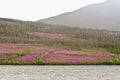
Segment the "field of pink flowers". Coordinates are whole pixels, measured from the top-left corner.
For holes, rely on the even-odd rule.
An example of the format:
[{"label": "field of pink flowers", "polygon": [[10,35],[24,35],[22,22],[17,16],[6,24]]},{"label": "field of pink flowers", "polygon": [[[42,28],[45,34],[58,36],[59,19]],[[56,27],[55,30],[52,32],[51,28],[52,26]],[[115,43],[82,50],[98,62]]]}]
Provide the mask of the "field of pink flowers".
[{"label": "field of pink flowers", "polygon": [[69,26],[69,25],[63,26],[65,25],[54,25],[29,21],[24,21],[12,19],[4,18],[0,18],[0,64],[64,64],[113,64],[120,64],[120,32],[118,31],[99,30],[95,29],[87,29]]},{"label": "field of pink flowers", "polygon": [[61,51],[57,51],[50,55],[49,57],[45,58],[44,59],[45,62],[62,62],[75,63],[79,63],[83,62],[81,63],[86,62],[102,62],[109,61],[116,57],[115,55],[111,54],[104,54],[100,53],[102,54],[95,53],[85,52],[79,51],[75,51],[63,50],[59,50]]},{"label": "field of pink flowers", "polygon": [[58,33],[60,34],[56,33],[50,33],[38,32],[27,32],[28,36],[29,35],[35,36],[48,38],[55,39],[53,38],[62,39],[67,39],[67,40],[71,38],[65,34],[62,34]]},{"label": "field of pink flowers", "polygon": [[116,58],[116,55],[111,53],[104,52],[102,53],[98,51],[99,52],[94,52],[80,51],[66,50],[54,48],[52,48],[45,46],[37,45],[33,45],[17,44],[0,44],[0,63],[5,62],[10,63],[8,62],[17,63],[36,63],[41,62],[50,63],[54,62],[59,63],[74,63],[74,64],[87,62],[94,63],[101,62],[105,62],[110,61]]}]

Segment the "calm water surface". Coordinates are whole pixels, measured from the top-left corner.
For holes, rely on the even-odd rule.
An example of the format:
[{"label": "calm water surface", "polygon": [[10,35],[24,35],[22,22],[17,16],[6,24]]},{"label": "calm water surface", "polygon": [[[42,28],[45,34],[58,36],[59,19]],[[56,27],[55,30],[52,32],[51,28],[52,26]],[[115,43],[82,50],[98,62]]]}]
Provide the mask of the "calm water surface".
[{"label": "calm water surface", "polygon": [[0,80],[120,80],[120,66],[0,66]]}]

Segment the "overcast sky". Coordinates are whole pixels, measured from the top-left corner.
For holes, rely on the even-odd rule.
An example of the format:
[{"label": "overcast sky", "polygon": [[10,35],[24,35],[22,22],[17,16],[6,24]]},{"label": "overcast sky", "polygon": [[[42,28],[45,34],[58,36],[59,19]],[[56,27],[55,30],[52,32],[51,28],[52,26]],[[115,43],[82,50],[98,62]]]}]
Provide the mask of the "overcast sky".
[{"label": "overcast sky", "polygon": [[69,12],[80,8],[89,4],[93,4],[103,2],[107,0],[0,0],[0,17],[9,18],[19,19],[24,20],[33,20],[31,21],[39,20],[45,18],[46,18],[60,14],[65,12]]}]

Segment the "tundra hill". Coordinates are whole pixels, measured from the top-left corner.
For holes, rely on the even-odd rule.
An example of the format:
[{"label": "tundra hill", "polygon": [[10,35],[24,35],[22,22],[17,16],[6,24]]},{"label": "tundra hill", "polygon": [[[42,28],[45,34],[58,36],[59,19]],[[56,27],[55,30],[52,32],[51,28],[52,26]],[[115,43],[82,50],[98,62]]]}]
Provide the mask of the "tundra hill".
[{"label": "tundra hill", "polygon": [[109,30],[120,31],[120,10],[119,12],[120,6],[120,0],[107,0],[106,2],[97,4],[89,5],[85,7],[79,9],[72,12],[68,12],[60,15],[45,19],[41,20],[39,20],[39,22],[50,23],[48,24],[53,24],[68,25],[73,27],[74,26],[76,27],[77,26],[81,28],[99,29],[104,29]]}]

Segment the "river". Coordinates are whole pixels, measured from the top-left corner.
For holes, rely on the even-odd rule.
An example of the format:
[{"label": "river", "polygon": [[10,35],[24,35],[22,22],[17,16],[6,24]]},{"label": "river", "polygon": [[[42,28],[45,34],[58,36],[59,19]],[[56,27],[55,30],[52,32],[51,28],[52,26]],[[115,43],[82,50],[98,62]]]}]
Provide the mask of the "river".
[{"label": "river", "polygon": [[0,66],[0,80],[120,80],[120,66],[94,66],[96,65],[92,66],[83,66],[85,65],[81,66],[81,65],[79,66]]}]

